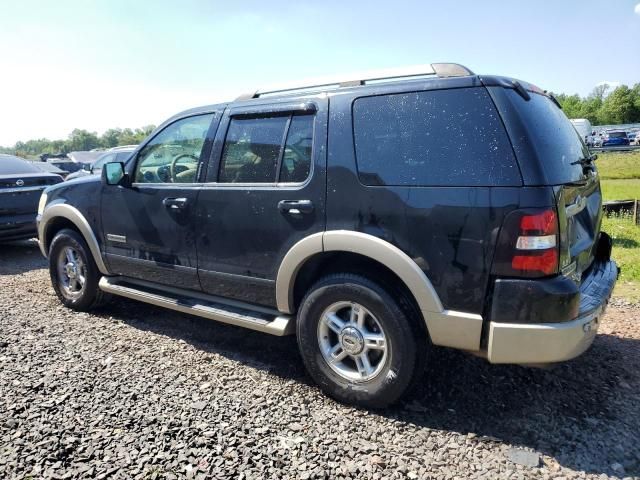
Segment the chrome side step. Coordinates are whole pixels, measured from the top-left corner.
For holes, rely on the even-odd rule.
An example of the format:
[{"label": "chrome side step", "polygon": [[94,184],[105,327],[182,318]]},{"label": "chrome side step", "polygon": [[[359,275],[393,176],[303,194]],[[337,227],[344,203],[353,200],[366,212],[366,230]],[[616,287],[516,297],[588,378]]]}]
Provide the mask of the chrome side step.
[{"label": "chrome side step", "polygon": [[294,334],[295,324],[292,317],[271,309],[177,288],[154,284],[149,282],[123,277],[111,277],[103,276],[99,283],[99,288],[104,291],[113,294],[167,308],[181,312],[278,336]]}]

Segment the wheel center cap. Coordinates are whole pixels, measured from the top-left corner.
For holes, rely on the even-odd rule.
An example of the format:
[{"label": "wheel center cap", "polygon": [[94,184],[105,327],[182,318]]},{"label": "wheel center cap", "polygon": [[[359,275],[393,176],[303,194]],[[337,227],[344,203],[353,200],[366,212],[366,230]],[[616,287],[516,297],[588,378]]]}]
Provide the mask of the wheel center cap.
[{"label": "wheel center cap", "polygon": [[65,267],[66,272],[67,276],[71,279],[75,279],[77,275],[77,271],[76,266],[72,263],[67,263]]},{"label": "wheel center cap", "polygon": [[363,351],[364,347],[364,339],[362,335],[358,329],[353,327],[345,327],[341,332],[339,336],[339,340],[342,347],[347,354],[352,355],[358,355]]}]

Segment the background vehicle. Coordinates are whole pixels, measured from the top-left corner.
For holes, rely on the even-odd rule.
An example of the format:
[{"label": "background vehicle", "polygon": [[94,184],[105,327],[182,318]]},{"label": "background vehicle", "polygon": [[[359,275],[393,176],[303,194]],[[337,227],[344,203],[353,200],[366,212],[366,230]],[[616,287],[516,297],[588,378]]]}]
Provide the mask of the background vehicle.
[{"label": "background vehicle", "polygon": [[84,167],[82,163],[75,162],[68,158],[54,158],[52,159],[48,159],[47,162],[57,168],[65,172],[64,177],[68,176],[71,173],[76,172]]},{"label": "background vehicle", "polygon": [[51,173],[59,175],[64,179],[69,173],[59,168],[55,165],[51,163],[44,161],[40,162],[33,162],[31,163],[44,172]]},{"label": "background vehicle", "polygon": [[570,119],[571,122],[578,133],[587,146],[594,146],[594,138],[592,125],[588,119]]},{"label": "background vehicle", "polygon": [[128,163],[106,163],[101,178],[89,177],[46,190],[39,214],[39,235],[42,252],[48,256],[53,287],[64,306],[87,311],[113,294],[275,335],[295,334],[306,369],[322,389],[338,400],[376,408],[396,401],[421,375],[432,344],[472,351],[495,363],[538,364],[564,361],[581,354],[591,345],[618,273],[607,234],[601,231],[602,197],[593,157],[554,99],[536,86],[515,79],[476,75],[458,64],[436,64],[252,91],[233,102],[191,109],[167,120],[141,146]]},{"label": "background vehicle", "polygon": [[627,132],[627,136],[630,145],[636,145],[640,144],[640,132],[634,132]]},{"label": "background vehicle", "polygon": [[100,175],[104,164],[111,162],[126,162],[131,155],[131,153],[135,150],[136,146],[127,146],[123,147],[116,147],[106,152],[102,153],[95,162],[87,165],[82,169],[70,174],[66,178],[66,180],[70,180],[89,175]]},{"label": "background vehicle", "polygon": [[620,146],[629,145],[629,140],[625,131],[607,131],[603,139],[602,144],[603,147],[608,146]]},{"label": "background vehicle", "polygon": [[42,171],[32,162],[10,155],[0,154],[0,242],[10,241],[31,238],[37,235],[36,222],[36,216],[41,192],[48,186],[62,182],[62,178],[58,175]]}]

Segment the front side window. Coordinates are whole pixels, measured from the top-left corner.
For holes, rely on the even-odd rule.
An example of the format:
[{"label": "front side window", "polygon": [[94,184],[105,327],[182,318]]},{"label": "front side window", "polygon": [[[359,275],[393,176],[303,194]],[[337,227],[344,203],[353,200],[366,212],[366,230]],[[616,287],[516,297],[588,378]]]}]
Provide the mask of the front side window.
[{"label": "front side window", "polygon": [[234,117],[230,121],[224,145],[220,167],[219,182],[224,183],[274,183],[279,182],[292,183],[303,182],[310,174],[313,126],[313,115],[298,115],[291,114],[282,116],[262,117]]},{"label": "front side window", "polygon": [[173,123],[168,126],[153,138],[139,153],[135,176],[135,183],[191,183],[196,181],[196,174],[205,139],[214,114],[207,114],[186,118]]}]

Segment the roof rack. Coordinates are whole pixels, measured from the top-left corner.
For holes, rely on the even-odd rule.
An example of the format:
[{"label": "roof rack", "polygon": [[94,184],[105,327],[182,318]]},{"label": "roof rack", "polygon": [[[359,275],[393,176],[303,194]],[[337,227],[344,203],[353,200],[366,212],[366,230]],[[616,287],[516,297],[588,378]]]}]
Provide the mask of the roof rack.
[{"label": "roof rack", "polygon": [[403,80],[417,77],[434,76],[443,78],[475,75],[472,71],[462,65],[454,63],[434,63],[409,67],[388,69],[364,72],[347,76],[339,76],[325,77],[290,83],[257,90],[243,94],[235,100],[239,101],[268,96],[309,91],[325,90],[356,86],[379,82]]}]

